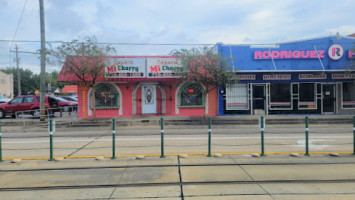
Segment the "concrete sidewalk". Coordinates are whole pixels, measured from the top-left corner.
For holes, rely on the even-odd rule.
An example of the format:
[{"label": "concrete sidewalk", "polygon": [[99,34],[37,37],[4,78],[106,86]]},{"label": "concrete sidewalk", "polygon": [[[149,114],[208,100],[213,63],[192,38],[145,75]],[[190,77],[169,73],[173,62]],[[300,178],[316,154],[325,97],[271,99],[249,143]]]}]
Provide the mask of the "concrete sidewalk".
[{"label": "concrete sidewalk", "polygon": [[220,199],[224,200],[235,199],[276,199],[280,200],[293,199],[355,199],[355,157],[351,155],[343,155],[339,157],[333,157],[322,155],[291,157],[287,155],[272,155],[256,158],[248,156],[227,155],[222,157],[190,156],[186,158],[180,158],[176,156],[167,156],[166,158],[150,157],[139,159],[132,157],[119,158],[115,161],[109,158],[99,161],[92,159],[69,159],[57,162],[51,162],[44,160],[28,160],[16,164],[6,161],[0,164],[0,191],[1,199],[142,199],[176,200],[181,199],[195,200],[204,199]]}]

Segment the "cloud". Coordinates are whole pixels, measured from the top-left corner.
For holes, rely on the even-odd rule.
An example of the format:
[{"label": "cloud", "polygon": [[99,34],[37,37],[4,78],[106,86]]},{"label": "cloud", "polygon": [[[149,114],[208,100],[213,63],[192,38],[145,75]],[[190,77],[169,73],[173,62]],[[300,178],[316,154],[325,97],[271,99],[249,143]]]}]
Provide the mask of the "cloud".
[{"label": "cloud", "polygon": [[[109,0],[71,0],[51,1],[45,0],[46,39],[54,41],[70,41],[80,36],[97,36],[99,42],[130,43],[215,43],[219,42],[230,43],[258,44],[275,43],[314,37],[321,37],[338,32],[342,35],[347,35],[355,32],[355,21],[351,20],[353,15],[353,0],[346,0],[335,2],[331,0],[316,1],[302,0],[218,0],[154,0],[150,1],[142,0],[119,1]],[[25,0],[0,0],[0,24],[2,28],[0,39],[13,39],[16,28]],[[38,1],[28,1],[15,40],[40,40],[39,21],[39,9]],[[121,45],[115,45],[118,54],[125,55],[149,55],[168,54],[172,49],[181,48],[188,48],[191,46],[161,46],[153,45],[149,46],[137,45],[133,46]],[[9,49],[11,42],[1,42],[0,47],[0,66],[15,65],[11,62],[13,55]],[[31,66],[35,72],[39,63],[38,58],[34,56],[21,54],[22,65]],[[39,43],[19,43],[17,44],[23,51],[36,51],[39,47]]]}]

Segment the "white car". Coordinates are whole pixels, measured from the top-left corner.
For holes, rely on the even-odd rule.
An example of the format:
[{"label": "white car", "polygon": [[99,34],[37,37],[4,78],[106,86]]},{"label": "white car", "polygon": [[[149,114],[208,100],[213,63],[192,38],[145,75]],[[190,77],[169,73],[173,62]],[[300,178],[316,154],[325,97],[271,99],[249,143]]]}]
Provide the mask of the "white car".
[{"label": "white car", "polygon": [[6,103],[10,101],[11,99],[5,97],[1,95],[0,96],[0,105],[2,103]]}]

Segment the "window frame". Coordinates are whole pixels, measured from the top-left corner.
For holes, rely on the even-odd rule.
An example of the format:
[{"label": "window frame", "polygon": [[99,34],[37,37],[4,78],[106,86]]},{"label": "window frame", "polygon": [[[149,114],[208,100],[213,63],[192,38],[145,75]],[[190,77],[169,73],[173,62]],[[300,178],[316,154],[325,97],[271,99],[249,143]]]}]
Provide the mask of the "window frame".
[{"label": "window frame", "polygon": [[[91,95],[90,95],[92,98],[93,93],[93,90],[95,90],[95,103],[97,103],[98,102],[96,96],[98,94],[97,91],[98,90],[106,85],[107,86],[111,88],[115,93],[116,102],[116,106],[111,107],[105,106],[99,106],[95,105],[95,109],[98,110],[105,110],[116,109],[120,109],[121,103],[119,97],[120,95],[118,91],[112,84],[108,83],[99,83],[99,84],[95,86],[91,92]],[[90,108],[93,109],[94,109],[94,104],[91,98],[90,99],[91,103],[90,104]]]},{"label": "window frame", "polygon": [[246,93],[246,108],[240,109],[228,109],[227,104],[227,93],[228,89],[226,88],[229,86],[225,86],[226,96],[226,106],[225,104],[226,108],[224,109],[229,110],[250,110],[250,84],[248,83],[237,83],[233,84],[233,87],[238,87],[238,84],[240,88],[242,86],[240,85],[245,85]]},{"label": "window frame", "polygon": [[344,93],[344,89],[343,86],[344,88],[344,83],[351,83],[355,85],[355,82],[341,82],[341,108],[347,110],[355,109],[355,107],[349,108],[344,107],[344,95],[343,97]]},{"label": "window frame", "polygon": [[[293,110],[293,99],[292,95],[293,89],[293,85],[290,83],[270,83],[269,86],[269,102],[268,100],[269,105],[269,109],[272,110]],[[284,107],[276,107],[276,108],[271,105],[273,102],[271,100],[272,97],[271,88],[273,84],[288,84],[289,88],[289,97],[290,101],[288,102],[282,102],[283,103],[288,103],[290,104]],[[278,103],[282,103],[280,102],[278,102]]]},{"label": "window frame", "polygon": [[[198,84],[193,84],[194,83],[190,84],[186,84],[182,87],[180,88],[179,93],[179,106],[177,107],[182,108],[203,108],[205,106],[204,97],[204,93],[202,88],[203,87]],[[194,88],[199,90],[201,92],[202,104],[203,105],[181,105],[182,103],[182,92],[186,87],[190,87],[189,86],[195,87]]]},{"label": "window frame", "polygon": [[[298,110],[317,110],[317,84],[314,82],[303,82],[298,84]],[[314,100],[314,106],[313,108],[305,107],[300,107],[300,85],[302,84],[313,84],[314,92],[313,90]]]}]

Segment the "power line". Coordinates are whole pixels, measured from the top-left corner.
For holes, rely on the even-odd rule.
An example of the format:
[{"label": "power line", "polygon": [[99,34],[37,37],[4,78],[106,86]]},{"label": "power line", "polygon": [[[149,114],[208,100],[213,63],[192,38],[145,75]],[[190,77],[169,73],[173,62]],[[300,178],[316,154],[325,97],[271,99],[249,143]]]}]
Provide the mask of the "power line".
[{"label": "power line", "polygon": [[27,1],[29,0],[26,0],[21,13],[17,26],[13,37],[12,42],[10,46],[10,49],[12,49],[12,46],[15,40],[15,38],[17,34],[18,29],[21,23],[24,11],[27,4]]},{"label": "power line", "polygon": [[[212,46],[217,44],[219,43],[141,43],[113,42],[98,42],[95,44],[104,45],[117,45],[138,46]],[[283,45],[281,46],[288,45],[294,45],[294,43],[284,43],[280,44],[276,43],[252,43],[248,44],[238,43],[230,43],[226,44],[222,43],[224,45],[228,46],[232,45],[232,46],[236,45],[247,46],[256,46],[260,45],[262,46],[271,45],[275,46],[276,45]],[[8,42],[27,43],[40,43],[40,41],[32,40],[0,40],[0,42]],[[74,42],[64,41],[47,41],[45,42],[49,44],[62,43],[72,43]],[[307,44],[312,45],[316,44],[318,45],[325,44],[329,44],[328,42],[325,42],[321,43],[301,43],[303,44]],[[354,44],[354,42],[340,42],[336,44]],[[262,48],[264,47],[259,47]]]}]

